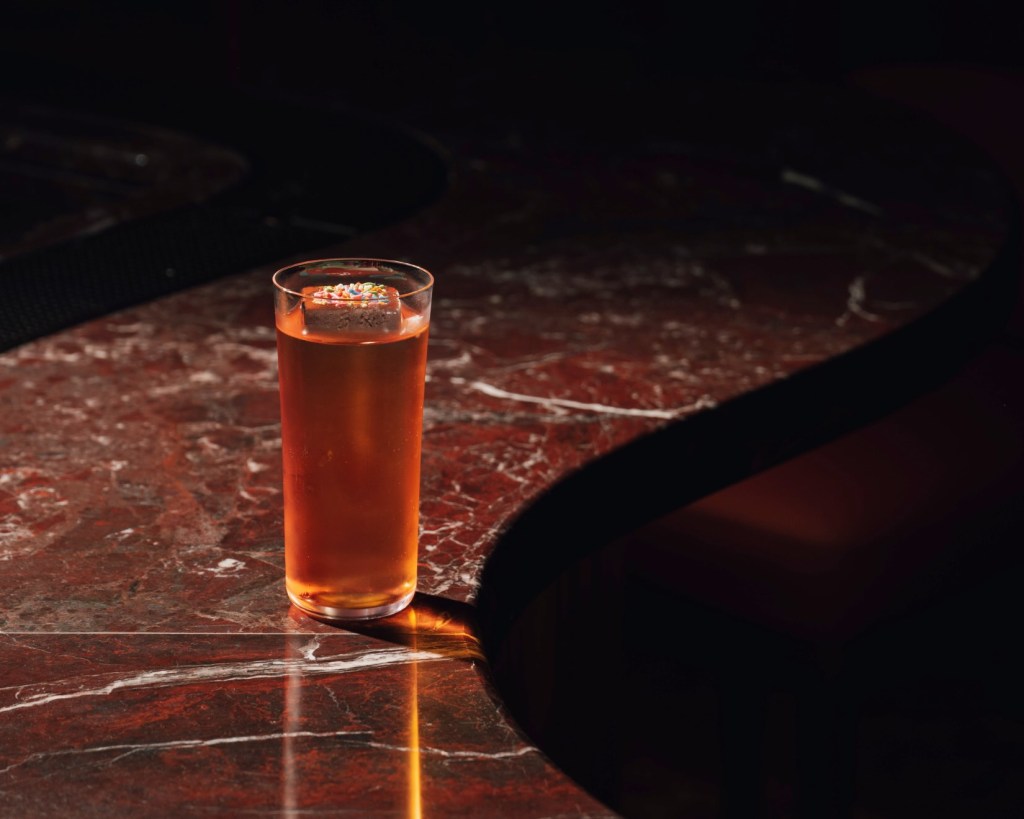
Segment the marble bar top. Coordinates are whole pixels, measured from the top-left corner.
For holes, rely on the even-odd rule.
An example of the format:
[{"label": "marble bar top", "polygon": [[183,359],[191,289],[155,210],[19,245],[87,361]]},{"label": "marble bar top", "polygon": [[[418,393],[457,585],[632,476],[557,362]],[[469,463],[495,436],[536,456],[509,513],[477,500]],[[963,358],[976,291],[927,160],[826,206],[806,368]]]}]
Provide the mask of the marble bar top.
[{"label": "marble bar top", "polygon": [[566,127],[504,119],[418,123],[451,159],[451,187],[437,203],[399,225],[310,255],[358,255],[414,260],[436,274],[425,415],[419,595],[408,612],[353,630],[330,627],[290,610],[283,589],[280,438],[270,275],[283,259],[25,344],[0,356],[0,816],[249,815],[614,816],[563,774],[511,723],[488,680],[485,650],[525,601],[572,559],[602,545],[601,536],[647,520],[839,432],[934,377],[998,321],[1011,215],[999,178],[970,148],[895,109],[832,90],[792,88],[693,89],[675,102],[686,116],[623,117]]}]

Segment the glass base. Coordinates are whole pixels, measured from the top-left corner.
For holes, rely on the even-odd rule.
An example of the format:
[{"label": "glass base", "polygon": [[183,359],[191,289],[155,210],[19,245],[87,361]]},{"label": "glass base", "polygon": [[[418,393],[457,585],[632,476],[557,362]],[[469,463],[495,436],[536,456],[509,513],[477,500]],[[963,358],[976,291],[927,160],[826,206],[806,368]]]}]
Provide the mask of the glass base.
[{"label": "glass base", "polygon": [[357,621],[381,618],[397,613],[407,607],[415,595],[414,589],[395,601],[375,606],[360,608],[348,608],[324,605],[299,597],[286,588],[289,599],[298,608],[305,613],[317,619],[332,622]]}]

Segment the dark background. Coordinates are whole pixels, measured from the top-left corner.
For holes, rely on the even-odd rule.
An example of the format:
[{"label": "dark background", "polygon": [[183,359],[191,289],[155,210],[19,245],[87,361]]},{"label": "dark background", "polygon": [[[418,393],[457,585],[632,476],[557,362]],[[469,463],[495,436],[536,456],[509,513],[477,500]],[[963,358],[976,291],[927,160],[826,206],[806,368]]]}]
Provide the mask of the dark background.
[{"label": "dark background", "polygon": [[242,89],[387,112],[418,106],[439,94],[458,95],[484,84],[516,106],[553,96],[566,106],[600,105],[623,86],[656,90],[678,77],[749,76],[837,81],[852,70],[885,63],[954,62],[1013,69],[1021,65],[1024,31],[1011,20],[1010,5],[989,0],[974,2],[811,2],[631,3],[621,0],[595,0],[581,5],[531,1],[470,4],[378,2],[279,2],[275,0],[156,3],[119,2],[79,3],[68,0],[18,0],[4,4],[0,29],[0,62],[5,76],[4,93],[73,100],[85,106],[111,101],[123,106],[159,93],[167,104],[219,88]]},{"label": "dark background", "polygon": [[[428,148],[395,136],[404,124],[429,134],[477,134],[522,119],[586,140],[609,129],[668,130],[688,117],[678,89],[719,79],[848,84],[925,108],[992,152],[1006,173],[1024,184],[1024,165],[1017,151],[1024,84],[1017,79],[1024,55],[1024,33],[1007,5],[994,0],[787,2],[649,3],[605,0],[576,4],[546,2],[448,3],[240,0],[160,2],[47,0],[9,0],[0,10],[0,116],[19,118],[26,104],[165,128],[235,150],[250,163],[247,181],[179,226],[133,224],[115,240],[131,257],[135,279],[116,291],[108,285],[109,250],[66,250],[61,258],[22,258],[0,271],[40,289],[0,315],[0,335],[0,349],[165,292],[317,247],[402,219],[441,193],[446,176],[439,157],[423,157]],[[14,167],[10,157],[0,158],[0,212],[9,233],[28,232],[22,186],[38,184],[39,169]],[[961,73],[871,75],[872,68],[952,65]],[[143,262],[147,247],[178,248],[177,258],[159,257]],[[340,199],[328,187],[328,180],[345,179],[349,196]],[[987,72],[981,86],[961,72],[965,67]],[[28,323],[26,315],[41,303],[49,314]],[[63,192],[48,190],[40,197],[61,199]],[[166,268],[175,270],[175,281],[164,281]]]}]

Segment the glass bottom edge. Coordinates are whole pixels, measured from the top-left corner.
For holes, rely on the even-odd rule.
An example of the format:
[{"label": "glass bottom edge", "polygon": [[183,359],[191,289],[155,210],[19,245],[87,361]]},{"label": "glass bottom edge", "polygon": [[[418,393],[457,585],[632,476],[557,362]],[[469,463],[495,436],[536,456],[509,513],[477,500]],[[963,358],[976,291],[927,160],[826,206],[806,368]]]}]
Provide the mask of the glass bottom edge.
[{"label": "glass bottom edge", "polygon": [[304,613],[316,619],[331,622],[359,621],[383,618],[399,612],[409,605],[415,594],[415,589],[392,602],[376,606],[360,608],[345,608],[315,604],[299,597],[286,588],[287,593],[291,603]]}]

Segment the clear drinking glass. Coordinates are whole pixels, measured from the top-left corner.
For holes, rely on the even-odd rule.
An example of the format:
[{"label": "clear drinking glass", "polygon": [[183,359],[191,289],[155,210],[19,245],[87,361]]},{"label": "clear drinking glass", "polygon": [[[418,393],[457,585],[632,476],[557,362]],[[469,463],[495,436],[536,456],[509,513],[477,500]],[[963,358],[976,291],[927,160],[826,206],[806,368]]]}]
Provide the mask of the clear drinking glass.
[{"label": "clear drinking glass", "polygon": [[433,278],[424,268],[397,261],[345,258],[302,262],[283,268],[274,274],[282,433],[286,586],[289,599],[304,612],[328,620],[365,619],[390,615],[406,607],[416,592],[421,443],[425,370]]}]

